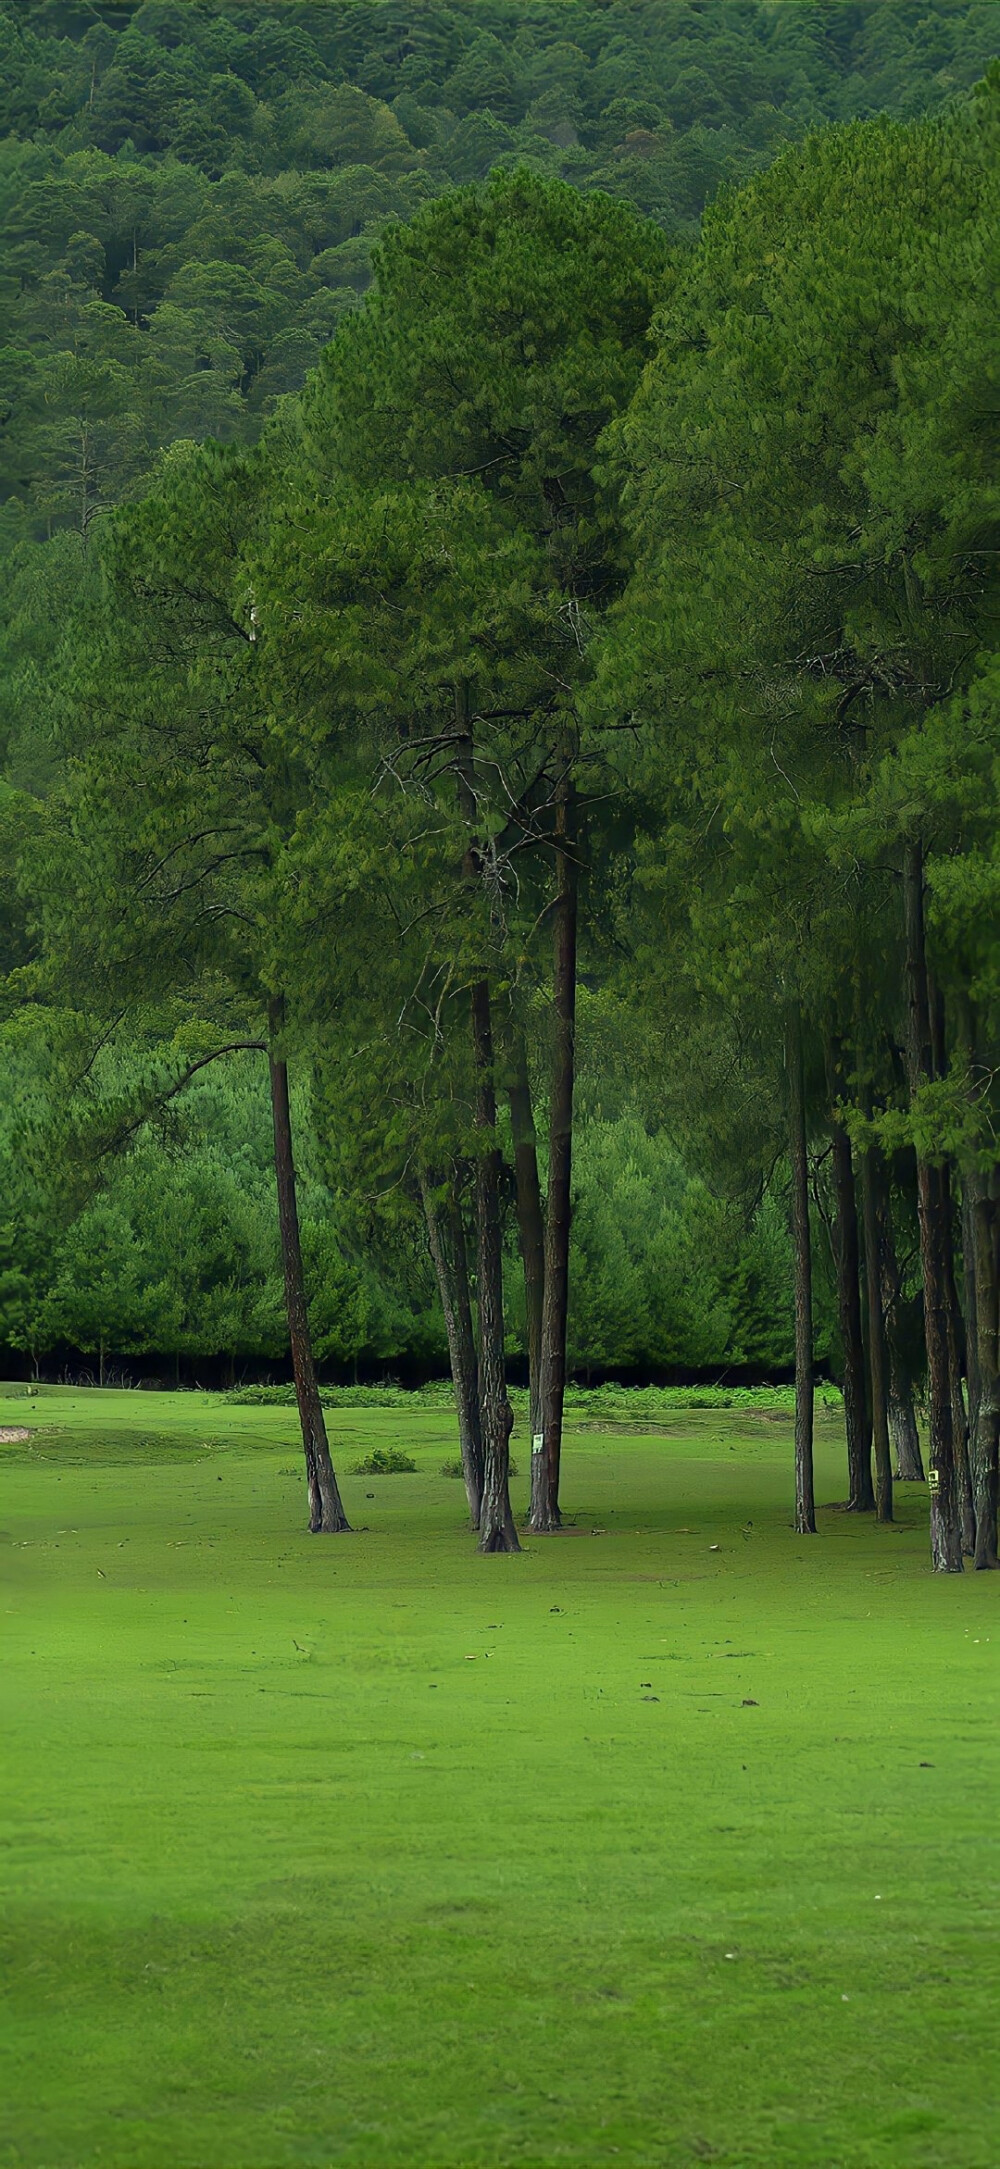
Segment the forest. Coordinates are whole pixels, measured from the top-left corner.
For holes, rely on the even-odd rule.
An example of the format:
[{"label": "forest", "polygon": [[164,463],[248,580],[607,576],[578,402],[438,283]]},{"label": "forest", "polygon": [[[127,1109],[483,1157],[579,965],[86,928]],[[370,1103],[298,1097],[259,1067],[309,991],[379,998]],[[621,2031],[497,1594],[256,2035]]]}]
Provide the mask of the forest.
[{"label": "forest", "polygon": [[470,1508],[484,1549],[517,1545],[507,1488],[508,1372],[531,1383],[532,1526],[555,1523],[566,1376],[796,1375],[796,1526],[811,1530],[814,1380],[843,1385],[850,1505],[892,1520],[893,1476],[924,1476],[915,1411],[926,1418],[932,1557],[941,1571],[996,1564],[1000,1198],[996,1144],[996,369],[989,321],[998,247],[996,7],[594,6],[72,5],[5,2],[0,710],[4,1116],[0,1336],[32,1368],[86,1359],[95,1376],[263,1375],[292,1356],[316,1528],[342,1521],[316,1377],[452,1369]]}]

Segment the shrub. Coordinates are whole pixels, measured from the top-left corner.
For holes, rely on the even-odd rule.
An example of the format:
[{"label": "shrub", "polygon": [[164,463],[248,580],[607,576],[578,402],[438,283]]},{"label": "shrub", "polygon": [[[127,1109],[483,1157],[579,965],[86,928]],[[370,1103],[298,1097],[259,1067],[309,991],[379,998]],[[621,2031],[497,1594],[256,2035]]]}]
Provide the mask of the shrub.
[{"label": "shrub", "polygon": [[[368,1408],[390,1409],[448,1406],[452,1400],[452,1388],[449,1380],[431,1381],[425,1387],[410,1389],[389,1384],[374,1386],[325,1386],[320,1388],[320,1402],[326,1408],[341,1409]],[[294,1407],[296,1399],[294,1386],[290,1384],[248,1385],[225,1392],[221,1397],[228,1405]]]},{"label": "shrub", "polygon": [[398,1448],[377,1448],[353,1465],[353,1474],[378,1475],[398,1473],[416,1473],[417,1465],[411,1457]]}]

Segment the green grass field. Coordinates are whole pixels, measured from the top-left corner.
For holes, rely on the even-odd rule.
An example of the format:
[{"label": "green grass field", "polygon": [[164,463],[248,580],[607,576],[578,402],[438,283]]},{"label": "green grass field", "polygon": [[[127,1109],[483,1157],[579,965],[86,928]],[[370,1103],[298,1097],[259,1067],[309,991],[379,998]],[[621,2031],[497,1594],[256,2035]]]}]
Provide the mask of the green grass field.
[{"label": "green grass field", "polygon": [[[4,1446],[4,2069],[0,2162],[49,2169],[213,2169],[594,2164],[832,2169],[994,2169],[997,2162],[997,1576],[932,1577],[919,1486],[899,1491],[900,1527],[889,1533],[826,1509],[815,1540],[791,1535],[789,1420],[748,1410],[680,1412],[652,1436],[578,1427],[567,1441],[564,1498],[573,1526],[514,1557],[479,1558],[464,1527],[462,1487],[437,1473],[457,1449],[447,1409],[335,1410],[329,1423],[340,1469],[380,1442],[412,1451],[418,1475],[343,1479],[355,1535],[309,1539],[293,1411],[227,1406],[211,1396],[44,1391],[36,1402],[0,1398],[0,1423],[37,1426],[31,1446]],[[821,1423],[819,1499],[844,1494],[840,1420]],[[520,1422],[515,1506],[526,1503],[526,1447]]]}]

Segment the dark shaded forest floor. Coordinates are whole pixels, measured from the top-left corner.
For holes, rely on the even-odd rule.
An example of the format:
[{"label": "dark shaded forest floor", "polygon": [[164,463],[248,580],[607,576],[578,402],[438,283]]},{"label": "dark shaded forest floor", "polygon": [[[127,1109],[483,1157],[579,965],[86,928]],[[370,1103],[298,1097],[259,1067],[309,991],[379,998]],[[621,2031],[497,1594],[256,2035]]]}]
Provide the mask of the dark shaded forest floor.
[{"label": "dark shaded forest floor", "polygon": [[[923,1489],[901,1486],[893,1532],[824,1508],[817,1539],[791,1535],[791,1423],[745,1412],[683,1412],[649,1437],[579,1428],[568,1439],[564,1495],[573,1526],[511,1558],[479,1559],[464,1528],[461,1485],[437,1473],[456,1448],[446,1410],[332,1411],[330,1433],[356,1535],[309,1539],[292,1410],[228,1407],[210,1396],[19,1391],[0,1401],[0,1426],[29,1423],[32,1442],[3,1446],[6,2055],[0,2162],[42,2169],[373,2169],[622,2164],[756,2169],[991,2169],[996,2160],[997,1576],[934,1579],[928,1568]],[[845,1490],[839,1419],[820,1424],[819,1499],[834,1502]],[[405,1446],[419,1473],[374,1479],[345,1472],[376,1444]],[[519,1437],[515,1506],[524,1506],[527,1452]]]}]

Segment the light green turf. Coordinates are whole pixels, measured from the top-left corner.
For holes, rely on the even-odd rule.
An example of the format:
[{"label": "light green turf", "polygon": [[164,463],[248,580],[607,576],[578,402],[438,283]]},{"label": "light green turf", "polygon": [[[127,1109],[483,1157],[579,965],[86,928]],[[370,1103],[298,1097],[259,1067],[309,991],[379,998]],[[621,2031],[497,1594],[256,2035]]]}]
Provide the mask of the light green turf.
[{"label": "light green turf", "polygon": [[[343,1467],[380,1442],[412,1451],[418,1475],[344,1481],[355,1536],[308,1538],[292,1411],[228,1407],[203,1395],[48,1394],[0,1401],[0,1421],[60,1427],[2,1452],[5,1595],[4,1775],[7,1992],[0,2162],[49,2169],[295,2169],[300,2165],[698,2165],[751,2169],[996,2169],[998,1576],[931,1577],[918,1488],[901,1494],[902,1529],[891,1533],[826,1510],[816,1540],[789,1532],[790,1424],[747,1411],[682,1413],[651,1438],[581,1430],[568,1440],[564,1496],[576,1526],[511,1558],[479,1559],[462,1527],[462,1487],[435,1472],[456,1450],[446,1410],[332,1412],[334,1448]],[[825,1418],[818,1495],[843,1493],[839,1421]]]}]

